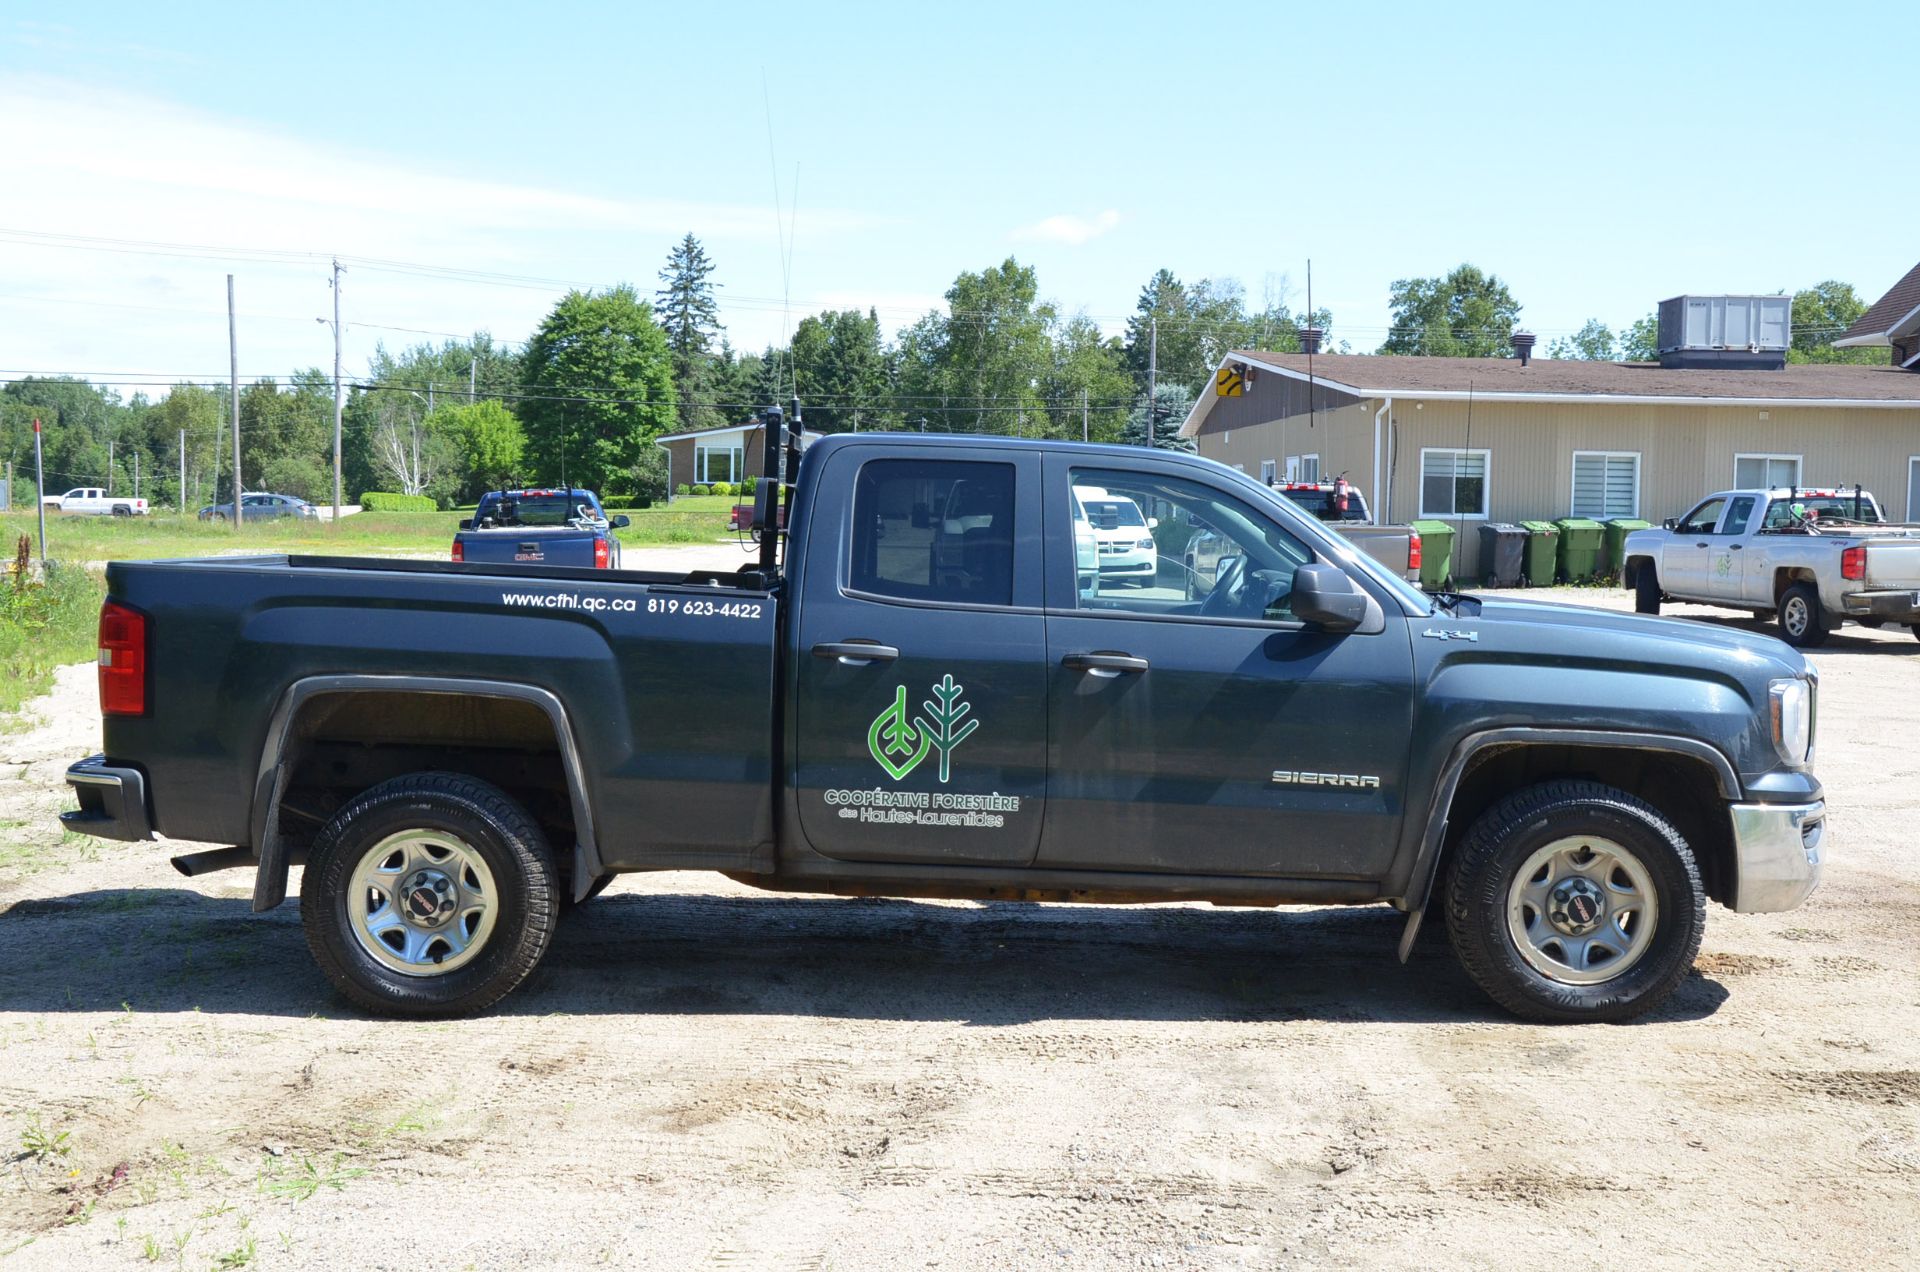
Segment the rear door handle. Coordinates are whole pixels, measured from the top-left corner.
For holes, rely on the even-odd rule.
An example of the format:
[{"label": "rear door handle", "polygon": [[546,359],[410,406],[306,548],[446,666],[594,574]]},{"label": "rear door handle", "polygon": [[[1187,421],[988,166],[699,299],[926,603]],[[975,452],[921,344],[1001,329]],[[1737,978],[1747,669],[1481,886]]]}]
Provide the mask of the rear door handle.
[{"label": "rear door handle", "polygon": [[1729,545],[1729,550],[1741,550],[1744,545],[1739,543],[1736,543]]},{"label": "rear door handle", "polygon": [[900,652],[898,648],[872,642],[855,641],[816,644],[811,651],[814,657],[835,659],[845,666],[865,666],[875,663],[890,662],[899,658]]},{"label": "rear door handle", "polygon": [[1063,657],[1062,664],[1067,669],[1083,671],[1104,678],[1114,678],[1124,673],[1145,673],[1150,667],[1147,659],[1122,653],[1110,652],[1071,653]]}]

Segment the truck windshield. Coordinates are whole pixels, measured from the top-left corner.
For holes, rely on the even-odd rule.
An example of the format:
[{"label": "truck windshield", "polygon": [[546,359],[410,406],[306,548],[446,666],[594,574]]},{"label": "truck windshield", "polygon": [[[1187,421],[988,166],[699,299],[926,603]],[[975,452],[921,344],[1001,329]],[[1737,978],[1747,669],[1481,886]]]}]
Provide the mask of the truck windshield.
[{"label": "truck windshield", "polygon": [[483,514],[481,519],[503,527],[558,527],[582,520],[597,520],[590,504],[558,495],[543,496],[502,497]]}]

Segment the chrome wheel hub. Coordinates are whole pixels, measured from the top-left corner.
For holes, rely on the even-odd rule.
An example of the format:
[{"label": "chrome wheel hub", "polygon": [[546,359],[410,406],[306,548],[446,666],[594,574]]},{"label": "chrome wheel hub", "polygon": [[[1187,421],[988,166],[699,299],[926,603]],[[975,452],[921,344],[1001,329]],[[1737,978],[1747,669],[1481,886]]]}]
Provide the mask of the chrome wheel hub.
[{"label": "chrome wheel hub", "polygon": [[498,901],[494,880],[479,850],[453,834],[435,829],[414,829],[388,836],[367,850],[353,872],[347,898],[348,916],[353,934],[364,952],[389,969],[410,976],[444,975],[467,963],[483,949],[497,919]]},{"label": "chrome wheel hub", "polygon": [[1509,935],[1522,959],[1547,978],[1569,984],[1600,984],[1622,975],[1642,958],[1651,944],[1659,918],[1657,895],[1648,868],[1625,846],[1602,838],[1579,836],[1554,841],[1533,853],[1517,872],[1509,889],[1507,913]]}]

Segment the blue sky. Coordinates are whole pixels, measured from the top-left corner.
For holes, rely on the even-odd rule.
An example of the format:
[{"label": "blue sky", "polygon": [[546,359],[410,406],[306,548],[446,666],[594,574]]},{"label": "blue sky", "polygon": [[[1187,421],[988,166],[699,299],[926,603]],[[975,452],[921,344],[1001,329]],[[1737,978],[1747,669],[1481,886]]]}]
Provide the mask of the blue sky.
[{"label": "blue sky", "polygon": [[[955,274],[1014,256],[1037,267],[1044,296],[1116,329],[1151,271],[1241,280],[1252,297],[1286,286],[1298,305],[1311,256],[1315,301],[1333,308],[1336,336],[1367,352],[1383,337],[1391,280],[1472,261],[1508,280],[1543,343],[1594,316],[1620,328],[1672,293],[1790,289],[1838,276],[1872,299],[1919,258],[1920,165],[1896,150],[1896,124],[1914,108],[1903,8],[1739,5],[1463,6],[831,5],[389,4],[86,4],[0,18],[0,231],[0,286],[0,370],[115,372],[160,378],[225,374],[224,273],[238,274],[243,376],[331,362],[325,253],[598,285],[629,280],[650,293],[669,244],[691,229],[718,262],[723,316],[737,346],[758,347],[819,306],[876,305],[891,329],[936,305]],[[354,264],[345,285],[350,373],[374,346],[481,329],[518,341],[554,301],[553,285],[492,285]],[[774,210],[774,172],[794,221],[790,279],[785,278]],[[214,245],[224,251],[180,256],[128,250],[130,242]],[[47,234],[118,241],[63,248]]]}]

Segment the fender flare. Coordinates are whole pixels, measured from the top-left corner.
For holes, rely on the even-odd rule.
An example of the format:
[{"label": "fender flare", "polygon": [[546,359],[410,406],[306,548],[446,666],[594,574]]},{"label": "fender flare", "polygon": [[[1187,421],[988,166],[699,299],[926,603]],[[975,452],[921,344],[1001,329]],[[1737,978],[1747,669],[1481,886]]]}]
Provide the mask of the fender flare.
[{"label": "fender flare", "polygon": [[604,871],[578,748],[564,703],[550,690],[518,683],[464,678],[349,674],[311,676],[293,682],[283,693],[271,717],[257,768],[250,821],[251,837],[258,859],[252,906],[255,913],[271,909],[285,901],[291,854],[277,827],[290,732],[303,707],[314,697],[339,693],[429,693],[514,700],[534,705],[547,716],[555,732],[576,830],[573,852],[573,883],[576,899]]},{"label": "fender flare", "polygon": [[1474,756],[1490,748],[1513,746],[1586,746],[1662,752],[1704,761],[1713,771],[1719,793],[1729,804],[1742,798],[1741,782],[1730,760],[1717,747],[1698,739],[1666,734],[1515,727],[1473,732],[1456,744],[1430,799],[1422,838],[1407,883],[1404,904],[1408,917],[1399,944],[1398,955],[1402,964],[1408,960],[1431,897],[1450,820],[1448,816],[1457,788]]}]

